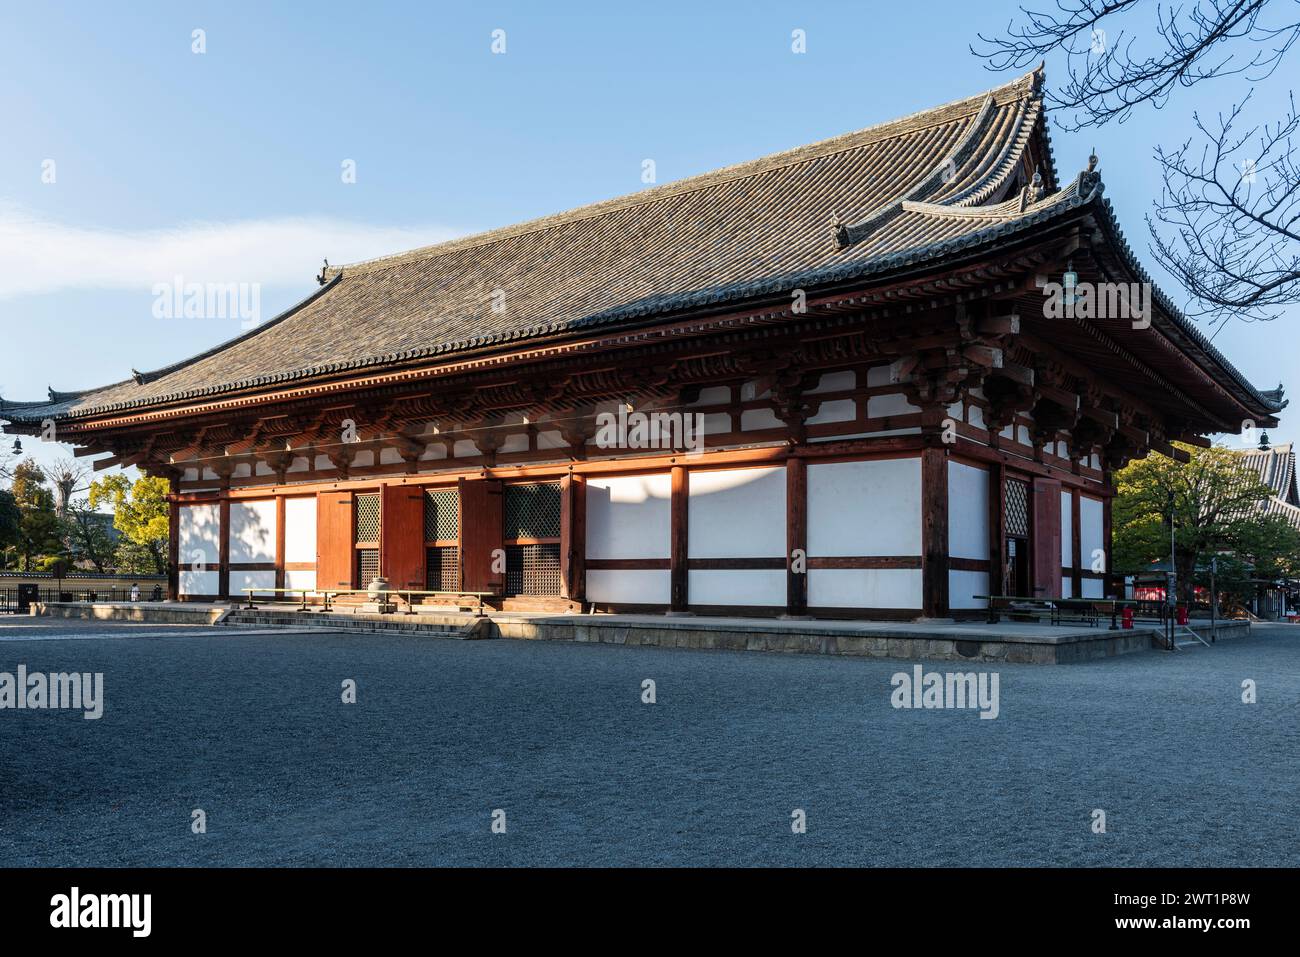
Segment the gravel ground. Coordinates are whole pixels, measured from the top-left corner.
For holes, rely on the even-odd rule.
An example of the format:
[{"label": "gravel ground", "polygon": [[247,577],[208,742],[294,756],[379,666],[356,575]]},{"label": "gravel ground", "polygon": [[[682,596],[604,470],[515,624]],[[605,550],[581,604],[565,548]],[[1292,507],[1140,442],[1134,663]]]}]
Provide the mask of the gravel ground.
[{"label": "gravel ground", "polygon": [[[0,710],[0,865],[1169,865],[1300,865],[1296,801],[1300,779],[1300,627],[1257,626],[1251,638],[1169,656],[1153,652],[1077,666],[1000,666],[1000,717],[981,721],[975,711],[894,710],[889,678],[912,662],[549,643],[313,634],[222,635],[219,630],[0,619],[0,671],[103,671],[106,703],[102,719],[85,721],[80,711]],[[1259,703],[1241,704],[1241,682],[1257,681]],[[341,681],[356,680],[358,703],[341,703]],[[207,834],[190,833],[194,808],[207,812]],[[807,813],[807,834],[790,833],[794,808]],[[657,704],[641,703],[641,682],[656,681]],[[1108,833],[1091,833],[1091,813],[1104,809]],[[507,833],[491,834],[491,813],[505,810]],[[951,670],[949,663],[928,661],[926,670]]]}]

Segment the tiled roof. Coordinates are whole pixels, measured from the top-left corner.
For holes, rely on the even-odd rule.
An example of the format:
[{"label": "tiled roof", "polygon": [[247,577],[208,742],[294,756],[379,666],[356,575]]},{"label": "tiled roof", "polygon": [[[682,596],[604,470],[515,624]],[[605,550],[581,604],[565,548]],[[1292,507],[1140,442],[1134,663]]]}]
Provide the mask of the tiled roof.
[{"label": "tiled roof", "polygon": [[[1035,226],[1085,202],[1097,202],[1113,226],[1096,180],[1074,179],[1058,191],[1042,114],[1041,74],[1036,71],[989,92],[818,143],[550,217],[406,253],[329,270],[327,284],[306,300],[253,331],[194,358],[105,387],[78,393],[53,393],[41,403],[0,402],[0,417],[27,422],[126,411],[491,348],[641,322],[657,315],[878,274],[906,265],[930,262]],[[1044,179],[1039,187],[1014,188],[1030,143]],[[1267,404],[1224,359],[1222,365],[1264,409]]]},{"label": "tiled roof", "polygon": [[1248,450],[1243,453],[1243,462],[1256,473],[1260,479],[1272,488],[1274,496],[1282,503],[1300,508],[1300,495],[1297,490],[1296,457],[1292,444],[1287,443],[1264,450]]}]

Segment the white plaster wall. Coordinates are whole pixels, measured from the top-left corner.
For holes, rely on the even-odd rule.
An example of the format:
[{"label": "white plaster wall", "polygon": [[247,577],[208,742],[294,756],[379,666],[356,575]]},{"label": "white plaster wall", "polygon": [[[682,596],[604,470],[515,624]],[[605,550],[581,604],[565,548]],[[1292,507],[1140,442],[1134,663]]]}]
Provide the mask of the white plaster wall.
[{"label": "white plaster wall", "polygon": [[990,554],[989,541],[989,507],[988,502],[989,474],[987,470],[953,461],[948,462],[949,554],[953,557],[975,559],[988,559]]},{"label": "white plaster wall", "polygon": [[[668,558],[670,553],[670,513],[671,477],[666,472],[646,475],[591,478],[587,484],[587,558],[598,559]],[[588,571],[588,588],[590,593],[591,576],[596,571]]]},{"label": "white plaster wall", "polygon": [[1061,566],[1068,568],[1073,568],[1073,547],[1072,494],[1067,491],[1061,491],[1060,518]]},{"label": "white plaster wall", "polygon": [[725,470],[692,470],[689,475],[688,522],[688,555],[693,558],[781,557],[785,554],[786,471],[782,466]]},{"label": "white plaster wall", "polygon": [[287,498],[285,502],[285,562],[290,563],[314,563],[317,559],[316,537],[317,533],[317,501],[315,497],[307,498]]},{"label": "white plaster wall", "polygon": [[671,583],[671,573],[667,570],[608,570],[588,569],[587,574],[587,600],[599,602],[653,604],[666,604],[670,603]]},{"label": "white plaster wall", "polygon": [[183,505],[179,507],[179,562],[184,565],[191,565],[200,560],[208,565],[218,565],[220,554],[220,510],[217,504]]},{"label": "white plaster wall", "polygon": [[724,404],[730,401],[731,395],[731,387],[723,386],[715,386],[702,389],[697,400],[689,405],[696,406]]},{"label": "white plaster wall", "polygon": [[1104,584],[1102,580],[1096,579],[1085,578],[1081,580],[1082,590],[1082,598],[1104,598]]},{"label": "white plaster wall", "polygon": [[1072,578],[1063,576],[1061,582],[1061,598],[1070,598],[1075,597],[1073,594],[1073,582]]},{"label": "white plaster wall", "polygon": [[851,399],[837,399],[823,402],[814,416],[809,417],[806,421],[809,425],[815,424],[841,422],[850,422],[856,419],[857,411],[856,401]]},{"label": "white plaster wall", "polygon": [[920,569],[813,569],[808,572],[808,604],[813,607],[899,608],[918,609],[922,606],[922,573]]},{"label": "white plaster wall", "polygon": [[[1080,519],[1081,559],[1084,570],[1091,570],[1094,562],[1093,555],[1096,549],[1105,549],[1103,505],[1102,501],[1081,495],[1080,500]],[[1102,570],[1109,570],[1109,556],[1106,556],[1106,567]],[[1085,597],[1094,597],[1088,595],[1085,582]]]},{"label": "white plaster wall", "polygon": [[813,557],[899,555],[921,555],[921,475],[919,457],[858,462],[812,464],[808,468],[808,554]]},{"label": "white plaster wall", "polygon": [[230,562],[235,563],[274,562],[276,557],[277,520],[275,499],[265,500],[232,502],[230,508]]},{"label": "white plaster wall", "polygon": [[254,588],[275,589],[276,573],[272,571],[244,571],[232,570],[230,574],[230,592],[232,596],[246,596],[246,588]]},{"label": "white plaster wall", "polygon": [[568,444],[564,439],[562,433],[557,430],[539,432],[537,436],[537,448],[540,450],[545,450],[566,448]]},{"label": "white plaster wall", "polygon": [[689,603],[695,605],[785,606],[786,601],[786,574],[785,570],[689,570],[688,575]]},{"label": "white plaster wall", "polygon": [[186,571],[179,572],[178,589],[181,595],[215,596],[219,589],[219,577],[217,572],[211,571],[202,572]]},{"label": "white plaster wall", "polygon": [[956,609],[986,608],[988,604],[987,600],[977,600],[971,596],[978,595],[988,595],[988,572],[965,570],[950,570],[949,575],[949,608]]},{"label": "white plaster wall", "polygon": [[285,572],[285,588],[305,588],[314,589],[316,586],[316,572],[313,570],[290,570]]},{"label": "white plaster wall", "polygon": [[758,408],[741,411],[741,424],[742,430],[749,431],[777,428],[782,427],[783,423],[771,408]]},{"label": "white plaster wall", "polygon": [[849,390],[855,388],[856,382],[856,373],[852,370],[844,370],[835,372],[824,373],[820,378],[816,387],[810,390],[808,394],[813,394]]},{"label": "white plaster wall", "polygon": [[920,411],[919,407],[912,404],[907,400],[905,395],[900,393],[879,395],[868,397],[867,417],[878,417],[907,414]]}]

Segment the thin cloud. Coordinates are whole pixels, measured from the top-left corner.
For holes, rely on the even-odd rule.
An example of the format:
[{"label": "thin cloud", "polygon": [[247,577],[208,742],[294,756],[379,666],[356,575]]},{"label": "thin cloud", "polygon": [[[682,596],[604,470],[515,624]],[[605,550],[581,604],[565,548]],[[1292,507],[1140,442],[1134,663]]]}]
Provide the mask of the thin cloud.
[{"label": "thin cloud", "polygon": [[321,217],[291,217],[222,222],[192,222],[165,229],[123,230],[66,225],[0,203],[0,299],[81,289],[129,289],[148,293],[156,282],[170,282],[179,274],[188,282],[243,282],[274,286],[305,286],[319,269],[323,258],[341,264],[392,254],[454,238],[464,233],[444,227],[410,228],[380,227]]}]

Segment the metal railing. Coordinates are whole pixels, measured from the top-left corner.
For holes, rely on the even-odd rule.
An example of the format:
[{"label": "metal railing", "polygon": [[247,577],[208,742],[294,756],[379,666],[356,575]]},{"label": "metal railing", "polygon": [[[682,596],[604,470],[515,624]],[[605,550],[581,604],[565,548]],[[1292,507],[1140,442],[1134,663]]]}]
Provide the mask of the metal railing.
[{"label": "metal railing", "polygon": [[[131,587],[117,587],[77,588],[65,581],[62,588],[53,587],[36,589],[34,601],[42,603],[69,602],[131,602]],[[17,613],[20,607],[19,588],[11,586],[0,586],[0,613]],[[165,597],[161,584],[149,589],[141,588],[139,602],[161,602]]]}]

